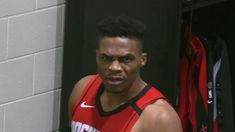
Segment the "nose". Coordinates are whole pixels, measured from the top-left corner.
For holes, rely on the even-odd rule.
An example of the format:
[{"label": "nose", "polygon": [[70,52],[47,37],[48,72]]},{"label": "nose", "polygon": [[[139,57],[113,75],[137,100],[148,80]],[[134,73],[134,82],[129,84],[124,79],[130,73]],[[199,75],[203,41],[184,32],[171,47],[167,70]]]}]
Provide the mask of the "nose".
[{"label": "nose", "polygon": [[108,69],[111,71],[116,71],[117,72],[122,70],[120,62],[118,60],[114,60],[110,65]]}]

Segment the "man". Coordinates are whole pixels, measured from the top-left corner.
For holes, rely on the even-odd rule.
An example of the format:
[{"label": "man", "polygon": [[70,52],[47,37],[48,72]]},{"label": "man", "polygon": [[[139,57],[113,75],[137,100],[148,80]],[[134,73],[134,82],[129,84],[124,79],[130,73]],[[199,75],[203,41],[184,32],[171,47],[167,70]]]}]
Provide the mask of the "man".
[{"label": "man", "polygon": [[82,132],[86,131],[93,132],[99,131],[106,132],[130,132],[128,131],[137,132],[181,132],[182,130],[180,121],[176,112],[163,95],[154,87],[146,83],[140,76],[140,69],[146,64],[147,58],[147,54],[142,51],[143,49],[142,44],[144,25],[137,20],[124,16],[120,16],[116,17],[109,17],[105,19],[98,24],[99,42],[98,48],[96,51],[96,58],[98,73],[97,75],[88,75],[77,82],[71,94],[69,102],[69,108],[71,120],[71,126],[72,132]]}]

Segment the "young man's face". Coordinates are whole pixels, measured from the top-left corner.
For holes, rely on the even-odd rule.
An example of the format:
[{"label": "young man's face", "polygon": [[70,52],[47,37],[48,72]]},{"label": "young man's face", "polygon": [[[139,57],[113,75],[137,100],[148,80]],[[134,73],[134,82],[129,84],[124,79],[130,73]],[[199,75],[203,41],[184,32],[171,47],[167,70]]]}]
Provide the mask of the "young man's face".
[{"label": "young man's face", "polygon": [[96,52],[96,57],[98,72],[100,75],[107,90],[111,92],[121,92],[127,88],[132,86],[133,82],[138,78],[139,78],[139,72],[141,67],[145,65],[147,57],[147,54],[140,51],[140,48],[139,41],[136,39],[124,37],[104,37],[100,39],[99,48]]}]

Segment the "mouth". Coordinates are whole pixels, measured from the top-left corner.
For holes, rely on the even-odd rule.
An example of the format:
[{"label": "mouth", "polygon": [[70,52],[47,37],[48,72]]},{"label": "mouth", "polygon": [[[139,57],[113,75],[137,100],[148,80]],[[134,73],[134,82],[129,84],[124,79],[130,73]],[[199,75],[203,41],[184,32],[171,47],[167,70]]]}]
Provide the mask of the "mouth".
[{"label": "mouth", "polygon": [[107,79],[107,83],[111,85],[120,85],[124,80],[122,77],[118,76],[109,76]]}]

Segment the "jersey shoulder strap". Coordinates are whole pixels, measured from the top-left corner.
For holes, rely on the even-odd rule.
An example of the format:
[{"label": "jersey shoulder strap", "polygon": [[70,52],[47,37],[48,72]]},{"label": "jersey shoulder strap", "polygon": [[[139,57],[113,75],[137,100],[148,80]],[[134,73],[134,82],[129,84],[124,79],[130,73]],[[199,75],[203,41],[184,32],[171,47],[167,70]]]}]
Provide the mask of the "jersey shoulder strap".
[{"label": "jersey shoulder strap", "polygon": [[[131,106],[137,111],[131,115],[131,119],[128,123],[128,125],[127,125],[125,130],[127,131],[131,131],[132,127],[134,126],[142,112],[148,105],[153,103],[159,99],[163,99],[167,101],[170,104],[167,98],[156,88],[150,85],[146,86],[149,88],[144,89],[141,94],[144,94],[140,99],[135,102],[136,103]],[[133,105],[134,105],[136,106],[134,107],[133,107]]]}]

